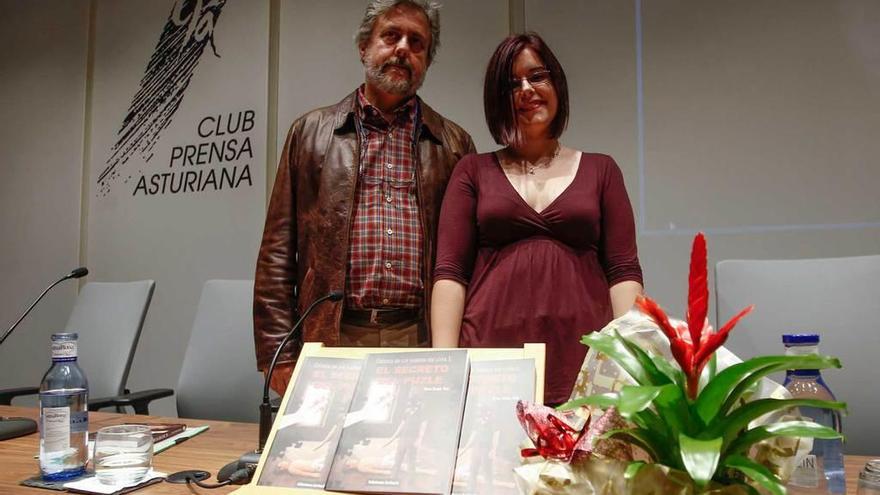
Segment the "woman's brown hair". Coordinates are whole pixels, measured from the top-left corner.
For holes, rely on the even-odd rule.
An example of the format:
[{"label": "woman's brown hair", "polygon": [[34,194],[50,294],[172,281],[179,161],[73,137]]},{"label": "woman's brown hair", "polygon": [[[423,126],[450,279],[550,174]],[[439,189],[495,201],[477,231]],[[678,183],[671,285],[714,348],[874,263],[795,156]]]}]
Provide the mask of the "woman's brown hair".
[{"label": "woman's brown hair", "polygon": [[549,128],[550,138],[558,138],[567,126],[569,111],[569,104],[567,82],[565,74],[557,59],[549,47],[537,33],[528,32],[522,34],[512,35],[503,40],[496,49],[488,64],[484,84],[484,111],[488,127],[496,143],[506,146],[513,145],[521,145],[523,139],[518,127],[513,100],[513,90],[511,86],[512,70],[515,59],[526,48],[533,49],[550,72],[551,81],[556,93],[558,104],[557,112]]}]

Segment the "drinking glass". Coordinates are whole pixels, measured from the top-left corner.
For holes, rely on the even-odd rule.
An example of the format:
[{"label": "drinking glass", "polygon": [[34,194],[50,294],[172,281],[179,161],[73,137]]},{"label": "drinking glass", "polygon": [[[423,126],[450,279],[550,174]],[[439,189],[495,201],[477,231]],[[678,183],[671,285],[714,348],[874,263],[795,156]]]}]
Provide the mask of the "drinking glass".
[{"label": "drinking glass", "polygon": [[874,459],[867,462],[864,469],[860,472],[857,487],[857,495],[880,495],[880,459]]},{"label": "drinking glass", "polygon": [[102,484],[115,485],[128,485],[135,484],[141,481],[149,470],[151,465],[153,452],[153,440],[150,428],[144,425],[119,425],[104,427],[98,430],[95,443],[94,463],[96,476]]}]

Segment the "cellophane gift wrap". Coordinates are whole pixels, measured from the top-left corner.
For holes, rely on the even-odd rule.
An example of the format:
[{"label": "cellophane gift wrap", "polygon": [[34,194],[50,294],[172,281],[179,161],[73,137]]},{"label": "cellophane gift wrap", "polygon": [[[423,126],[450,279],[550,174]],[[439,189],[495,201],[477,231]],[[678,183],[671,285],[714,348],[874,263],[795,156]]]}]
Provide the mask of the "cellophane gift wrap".
[{"label": "cellophane gift wrap", "polygon": [[[657,464],[646,464],[632,474],[626,471],[632,460],[649,460],[645,453],[622,441],[600,438],[605,432],[622,427],[626,422],[612,409],[604,411],[593,407],[584,407],[565,413],[534,404],[520,403],[517,413],[534,446],[523,449],[523,464],[514,471],[519,492],[526,495],[589,494],[616,495],[685,495],[697,493],[727,495],[748,493],[743,486],[721,486],[712,484],[699,491],[686,473]],[[570,399],[620,390],[623,386],[635,383],[614,361],[590,348],[584,361]],[[661,355],[673,361],[668,341],[655,323],[641,312],[634,310],[611,322],[600,332],[616,331],[652,355]],[[760,443],[753,449],[752,457],[783,479],[787,479],[794,467],[812,448],[812,439],[780,437]],[[788,390],[765,377],[746,397],[747,402],[762,398],[790,398]],[[717,351],[717,371],[742,361],[722,346]],[[755,420],[754,424],[766,424],[791,418],[781,413],[772,413]]]}]

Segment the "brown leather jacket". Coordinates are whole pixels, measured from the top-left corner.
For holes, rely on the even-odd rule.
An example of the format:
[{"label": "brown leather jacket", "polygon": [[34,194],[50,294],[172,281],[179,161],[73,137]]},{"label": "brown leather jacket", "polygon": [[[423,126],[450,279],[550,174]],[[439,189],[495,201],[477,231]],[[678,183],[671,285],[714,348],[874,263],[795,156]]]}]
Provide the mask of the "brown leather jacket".
[{"label": "brown leather jacket", "polygon": [[[356,94],[352,93],[336,105],[311,111],[292,124],[282,153],[270,202],[256,268],[254,294],[254,332],[258,368],[263,371],[267,368],[279,343],[311,302],[333,290],[344,290],[347,271],[350,229],[358,170],[360,144],[354,122]],[[425,290],[425,316],[430,299],[436,230],[443,194],[453,167],[465,154],[476,152],[470,136],[456,124],[445,119],[421,101],[421,124],[418,135],[416,176],[421,219],[425,239],[423,275]],[[342,302],[324,301],[307,319],[296,342],[319,341],[331,346],[338,344]],[[280,364],[294,361],[299,345],[288,345],[278,359]]]}]

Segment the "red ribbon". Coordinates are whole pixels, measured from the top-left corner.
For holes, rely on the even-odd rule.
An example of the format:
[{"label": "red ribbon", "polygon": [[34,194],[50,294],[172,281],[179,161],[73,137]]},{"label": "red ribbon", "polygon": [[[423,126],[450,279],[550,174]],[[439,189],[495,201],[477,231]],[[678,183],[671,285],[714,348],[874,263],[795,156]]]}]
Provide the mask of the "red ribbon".
[{"label": "red ribbon", "polygon": [[517,418],[531,440],[535,447],[522,449],[520,454],[525,457],[541,456],[548,459],[555,459],[569,463],[582,456],[589,455],[591,449],[586,440],[589,421],[579,430],[569,425],[565,420],[563,415],[552,408],[519,400],[517,407]]}]

